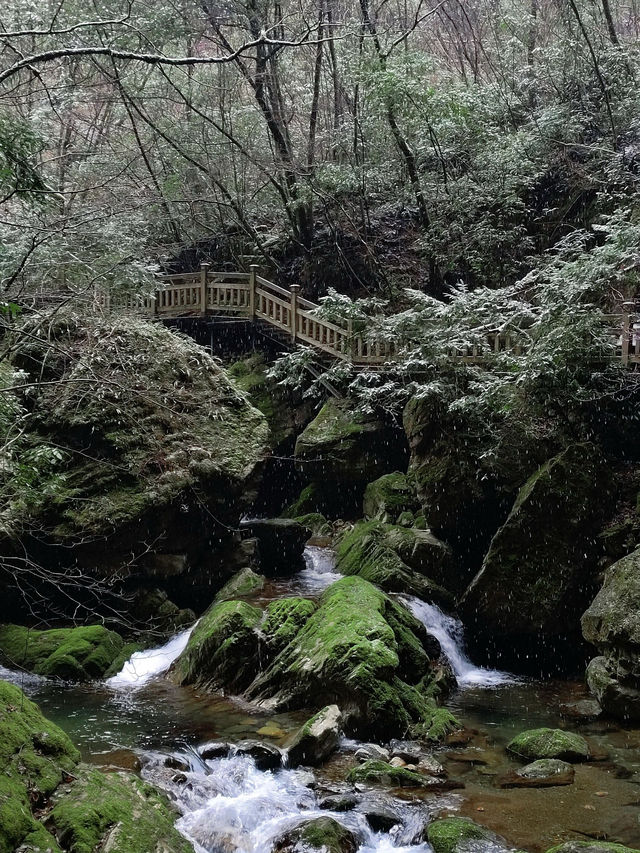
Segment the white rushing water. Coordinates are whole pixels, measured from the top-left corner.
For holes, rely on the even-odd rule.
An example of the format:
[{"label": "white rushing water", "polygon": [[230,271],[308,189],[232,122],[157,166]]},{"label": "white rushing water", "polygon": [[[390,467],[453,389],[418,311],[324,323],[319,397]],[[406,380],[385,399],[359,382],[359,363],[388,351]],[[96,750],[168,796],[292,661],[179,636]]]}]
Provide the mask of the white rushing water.
[{"label": "white rushing water", "polygon": [[307,545],[304,550],[305,568],[296,574],[293,579],[296,590],[303,594],[312,594],[321,592],[342,577],[335,569],[335,554],[330,548]]},{"label": "white rushing water", "polygon": [[195,625],[173,637],[163,646],[134,653],[130,659],[126,662],[120,672],[106,681],[107,686],[119,689],[128,689],[141,687],[153,678],[165,673],[185,648]]},{"label": "white rushing water", "polygon": [[[177,776],[164,769],[164,755],[150,756],[142,775],[171,792],[182,815],[177,823],[178,830],[193,843],[197,853],[213,853],[222,850],[238,853],[270,853],[275,840],[304,821],[320,817],[332,817],[354,833],[359,841],[359,853],[405,853],[427,853],[430,848],[419,840],[421,831],[430,815],[429,805],[419,801],[400,801],[377,791],[363,796],[363,806],[371,805],[395,812],[399,822],[388,832],[372,832],[361,807],[347,812],[336,813],[319,808],[315,793],[308,785],[312,777],[307,771],[287,770],[268,772],[257,770],[251,758],[239,755],[207,761],[180,754],[192,766],[188,772]],[[438,809],[443,808],[443,797],[438,800]]]},{"label": "white rushing water", "polygon": [[426,603],[416,597],[402,596],[401,599],[411,612],[440,643],[443,652],[449,661],[460,687],[469,686],[492,687],[517,680],[508,673],[474,666],[466,655],[464,647],[464,627],[461,621],[444,613],[435,605]]}]

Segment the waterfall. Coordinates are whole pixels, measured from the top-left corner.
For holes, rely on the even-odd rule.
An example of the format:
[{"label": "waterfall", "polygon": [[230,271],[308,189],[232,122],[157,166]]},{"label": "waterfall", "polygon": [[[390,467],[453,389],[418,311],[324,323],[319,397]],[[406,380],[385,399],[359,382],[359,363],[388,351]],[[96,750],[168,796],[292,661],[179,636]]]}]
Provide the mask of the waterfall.
[{"label": "waterfall", "polygon": [[106,683],[109,687],[120,689],[139,688],[155,677],[167,671],[173,662],[184,650],[195,625],[173,637],[163,646],[134,653],[117,675],[107,679]]},{"label": "waterfall", "polygon": [[342,577],[335,569],[335,554],[331,549],[323,547],[307,545],[304,550],[305,569],[301,570],[293,579],[297,591],[303,594],[311,594],[320,592]]},{"label": "waterfall", "polygon": [[401,600],[411,612],[440,643],[443,653],[449,661],[460,687],[469,686],[491,687],[514,681],[514,676],[504,672],[477,667],[467,657],[464,647],[464,627],[460,620],[444,613],[435,605],[426,603],[415,597],[401,596]]}]

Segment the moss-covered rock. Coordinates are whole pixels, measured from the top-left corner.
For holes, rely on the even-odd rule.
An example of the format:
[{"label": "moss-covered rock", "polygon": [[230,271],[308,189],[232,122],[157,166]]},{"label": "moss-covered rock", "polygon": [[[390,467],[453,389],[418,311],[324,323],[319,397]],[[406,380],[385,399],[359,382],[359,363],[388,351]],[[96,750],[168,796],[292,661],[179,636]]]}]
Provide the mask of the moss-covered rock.
[{"label": "moss-covered rock", "polygon": [[[405,593],[418,596],[424,600],[447,604],[452,604],[452,595],[424,574],[415,571],[406,565],[390,543],[402,543],[405,531],[401,528],[395,528],[378,521],[364,521],[358,523],[344,534],[337,545],[336,554],[336,568],[342,574],[348,576],[357,575],[389,592]],[[437,556],[434,552],[432,563],[438,557],[443,561],[449,560],[450,556],[445,546],[439,549],[436,545]]]},{"label": "moss-covered rock", "polygon": [[271,447],[275,447],[294,434],[295,428],[295,412],[287,397],[286,391],[276,382],[270,380],[267,375],[268,365],[263,355],[259,353],[254,353],[249,356],[235,362],[229,366],[228,373],[239,389],[246,393],[252,405],[260,411],[265,417],[269,426]]},{"label": "moss-covered rock", "polygon": [[558,729],[540,728],[523,732],[513,738],[507,746],[507,750],[518,757],[531,761],[541,759],[559,759],[572,762],[588,761],[591,756],[589,746],[586,740],[579,734]]},{"label": "moss-covered rock", "polygon": [[273,601],[267,607],[260,628],[261,633],[270,659],[283,650],[297,635],[300,630],[317,608],[315,603],[307,599],[291,597]]},{"label": "moss-covered rock", "polygon": [[606,711],[617,716],[640,719],[640,547],[632,553],[618,561],[607,570],[602,587],[581,619],[583,636],[602,653],[589,664],[587,678],[591,690]]},{"label": "moss-covered rock", "polygon": [[433,779],[427,777],[422,774],[403,767],[397,767],[381,760],[369,759],[351,770],[347,777],[347,781],[353,784],[362,783],[379,784],[391,787],[409,787],[416,788],[429,787],[433,785]]},{"label": "moss-covered rock", "polygon": [[447,709],[443,707],[438,707],[434,701],[430,709],[425,707],[422,712],[423,718],[420,722],[413,724],[410,730],[411,736],[419,740],[426,741],[432,743],[443,743],[448,736],[461,729],[462,725],[459,719]]},{"label": "moss-covered rock", "polygon": [[400,514],[408,511],[413,513],[418,510],[419,504],[412,484],[405,473],[397,471],[390,474],[386,474],[367,485],[364,493],[363,504],[363,513],[365,517],[373,518],[387,522],[394,522]]},{"label": "moss-covered rock", "polygon": [[575,634],[575,611],[594,584],[596,545],[595,534],[605,506],[608,477],[598,450],[590,443],[571,446],[537,470],[521,489],[506,521],[494,537],[481,569],[466,591],[462,601],[463,609],[482,631],[493,636],[540,636],[562,636]]},{"label": "moss-covered rock", "polygon": [[221,365],[195,342],[164,327],[130,317],[102,318],[96,314],[64,316],[58,312],[48,323],[28,318],[14,361],[28,376],[30,413],[25,424],[27,445],[40,448],[66,448],[61,452],[39,454],[48,463],[37,466],[35,485],[16,494],[3,509],[5,528],[23,541],[30,553],[46,554],[106,573],[130,565],[132,574],[141,570],[130,557],[148,551],[148,543],[154,543],[154,551],[186,556],[186,566],[195,565],[211,550],[211,540],[229,538],[229,527],[235,527],[242,512],[240,501],[248,480],[267,451],[268,427],[264,417],[230,381]]},{"label": "moss-covered rock", "polygon": [[180,608],[170,599],[165,591],[159,588],[144,588],[138,591],[134,599],[131,610],[131,615],[144,629],[158,631],[169,635],[193,623],[196,618],[194,611],[189,608]]},{"label": "moss-covered rock", "polygon": [[115,660],[119,659],[125,643],[120,635],[99,625],[38,631],[17,625],[1,625],[0,630],[0,658],[9,666],[17,667],[44,676],[76,681],[90,680],[103,677]]},{"label": "moss-covered rock", "polygon": [[0,681],[0,799],[0,853],[11,853],[25,841],[37,849],[40,845],[44,851],[48,845],[56,853],[59,847],[35,816],[33,810],[42,807],[67,775],[75,772],[80,755],[64,732],[45,718],[35,704],[26,698],[20,689],[4,681]]},{"label": "moss-covered rock", "polygon": [[[383,419],[352,411],[347,401],[330,398],[314,419],[297,438],[295,449],[296,468],[313,487],[313,502],[298,506],[294,514],[299,515],[305,512],[321,512],[330,518],[359,516],[365,486],[387,472],[405,466],[407,457],[405,436],[401,431]],[[341,488],[334,488],[337,482]]]},{"label": "moss-covered rock", "polygon": [[311,530],[313,537],[323,537],[330,536],[333,532],[330,524],[323,514],[317,513],[309,513],[294,517],[294,520],[305,527]]},{"label": "moss-covered rock", "polygon": [[372,585],[358,577],[349,577],[336,582],[323,593],[319,607],[305,623],[295,637],[259,676],[247,691],[248,697],[272,709],[307,707],[312,703],[319,707],[336,702],[345,713],[345,729],[383,738],[405,733],[411,724],[430,719],[435,700],[448,692],[455,682],[449,666],[441,658],[439,644],[410,613]]},{"label": "moss-covered rock", "polygon": [[553,847],[546,851],[546,853],[640,853],[638,849],[627,847],[620,844],[594,840],[572,840]]},{"label": "moss-covered rock", "polygon": [[171,809],[165,796],[136,776],[122,772],[105,772],[83,768],[72,783],[61,788],[56,795],[56,803],[47,821],[48,826],[68,853],[93,853],[97,850],[108,850],[112,853],[192,853],[193,847],[175,829],[176,814]]},{"label": "moss-covered rock", "polygon": [[246,567],[237,573],[223,586],[215,596],[214,602],[218,602],[251,596],[251,595],[260,591],[263,587],[266,581],[265,577],[254,572],[248,567]]},{"label": "moss-covered rock", "polygon": [[274,852],[279,853],[309,853],[309,851],[318,851],[318,853],[355,853],[359,845],[356,836],[333,818],[322,817],[306,821],[288,832],[274,843]]},{"label": "moss-covered rock", "polygon": [[436,820],[429,824],[426,831],[426,838],[433,849],[434,853],[462,853],[466,849],[470,842],[484,842],[499,846],[506,847],[504,840],[488,829],[477,824],[469,819],[461,817],[449,817]]},{"label": "moss-covered rock", "polygon": [[260,640],[258,630],[262,617],[262,611],[244,601],[224,601],[215,604],[203,615],[190,637],[186,648],[174,664],[172,677],[180,684],[196,684],[200,686],[215,688],[225,688],[235,691],[241,690],[251,682],[258,670]]}]

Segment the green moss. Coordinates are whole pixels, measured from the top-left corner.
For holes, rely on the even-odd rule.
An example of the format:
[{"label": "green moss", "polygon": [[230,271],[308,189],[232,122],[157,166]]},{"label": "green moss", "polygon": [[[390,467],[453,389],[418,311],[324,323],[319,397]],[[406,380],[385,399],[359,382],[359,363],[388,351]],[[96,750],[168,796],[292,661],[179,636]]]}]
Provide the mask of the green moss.
[{"label": "green moss", "polygon": [[0,682],[0,793],[0,853],[12,853],[24,839],[31,836],[37,840],[44,837],[43,827],[33,816],[32,807],[42,805],[61,783],[66,773],[74,772],[80,755],[64,732],[44,718],[37,706],[25,697],[20,689],[6,682]]},{"label": "green moss", "polygon": [[287,598],[274,601],[269,604],[265,612],[264,620],[260,628],[270,653],[276,655],[289,644],[296,636],[304,624],[316,610],[316,605],[310,600],[298,598]]},{"label": "green moss", "polygon": [[87,769],[81,771],[77,779],[68,787],[50,815],[49,822],[69,853],[93,853],[97,850],[107,849],[113,853],[153,853],[160,849],[169,849],[174,853],[192,853],[192,847],[177,831],[174,826],[176,816],[171,809],[165,796],[135,776],[123,773],[108,773]]},{"label": "green moss", "polygon": [[406,474],[399,472],[384,475],[368,485],[365,490],[363,501],[363,511],[365,516],[385,521],[393,521],[402,513],[407,511],[412,512],[418,509],[418,504],[414,489]]},{"label": "green moss", "polygon": [[584,841],[580,840],[572,840],[555,846],[546,851],[546,853],[640,853],[640,850],[624,846],[620,844],[597,840]]},{"label": "green moss", "polygon": [[119,673],[122,669],[125,663],[130,659],[132,655],[145,649],[146,645],[141,642],[131,642],[125,644],[122,649],[105,672],[103,677],[107,679]]},{"label": "green moss", "polygon": [[16,625],[2,625],[0,629],[0,656],[9,664],[45,676],[73,680],[88,680],[102,677],[122,652],[124,643],[120,635],[101,626],[90,626],[39,631]]},{"label": "green moss", "polygon": [[228,372],[239,389],[246,393],[251,403],[266,417],[271,433],[271,444],[275,447],[292,433],[290,410],[286,400],[282,396],[277,385],[268,379],[267,372],[268,366],[262,354],[256,353],[234,363],[228,368]]},{"label": "green moss", "polygon": [[256,675],[259,665],[259,637],[258,630],[262,617],[262,611],[243,601],[225,601],[213,605],[201,618],[190,637],[187,647],[176,661],[174,677],[181,684],[198,684],[204,686],[222,686],[232,689],[241,689]]},{"label": "green moss", "polygon": [[[391,528],[377,520],[359,522],[342,536],[336,548],[336,567],[340,573],[347,576],[356,575],[378,586],[388,592],[397,592],[415,595],[425,600],[448,604],[452,603],[452,597],[446,590],[423,575],[409,568],[389,543],[391,529],[405,532],[400,528]],[[445,548],[442,553],[443,558],[448,559],[448,553]]]},{"label": "green moss", "polygon": [[418,722],[418,695],[434,672],[434,664],[426,650],[427,638],[423,627],[411,614],[369,583],[357,577],[348,577],[336,582],[323,593],[319,607],[308,619],[295,637],[256,680],[247,693],[250,698],[267,700],[272,707],[307,707],[310,699],[319,706],[334,703],[353,710],[349,722],[352,730],[366,732],[367,736],[388,737],[392,734],[404,734],[412,721]]},{"label": "green moss", "polygon": [[576,733],[564,731],[559,729],[541,728],[523,732],[515,737],[507,746],[508,751],[520,757],[530,760],[546,758],[556,758],[569,761],[584,761],[590,758],[589,746],[584,738]]},{"label": "green moss", "polygon": [[314,536],[329,535],[332,533],[332,528],[325,516],[320,513],[307,513],[307,514],[293,517],[294,520],[311,530]]},{"label": "green moss", "polygon": [[320,817],[308,821],[290,831],[277,842],[274,849],[278,853],[301,853],[305,851],[322,851],[322,853],[355,853],[358,846],[356,838],[352,832],[344,827],[335,819],[327,817]]},{"label": "green moss", "polygon": [[494,833],[466,818],[458,817],[451,817],[433,821],[427,828],[427,840],[433,849],[434,853],[460,853],[464,848],[465,842],[476,841],[494,842],[497,838]]},{"label": "green moss", "polygon": [[324,496],[321,494],[317,485],[313,483],[304,487],[297,499],[282,512],[282,517],[295,519],[305,515],[317,513],[324,504]]},{"label": "green moss", "polygon": [[382,784],[395,787],[411,787],[418,788],[428,785],[428,781],[422,774],[411,771],[403,767],[395,767],[383,761],[371,759],[352,769],[347,776],[347,781],[354,784],[359,783],[367,783]]},{"label": "green moss", "polygon": [[439,707],[432,701],[430,709],[424,709],[423,713],[425,717],[424,721],[414,725],[411,729],[411,736],[419,740],[423,740],[436,743],[442,743],[448,735],[462,728],[460,720],[453,714],[445,708]]},{"label": "green moss", "polygon": [[216,595],[214,601],[217,602],[249,596],[253,593],[262,589],[266,580],[264,576],[254,573],[250,568],[246,567],[234,575],[219,591]]}]

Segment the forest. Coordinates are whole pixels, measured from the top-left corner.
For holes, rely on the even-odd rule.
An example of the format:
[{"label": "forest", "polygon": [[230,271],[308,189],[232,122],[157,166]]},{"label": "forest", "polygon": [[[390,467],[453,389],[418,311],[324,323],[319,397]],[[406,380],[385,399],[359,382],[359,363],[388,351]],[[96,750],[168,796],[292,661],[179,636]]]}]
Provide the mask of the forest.
[{"label": "forest", "polygon": [[633,0],[91,0],[0,0],[0,853],[640,853],[640,9]]}]

